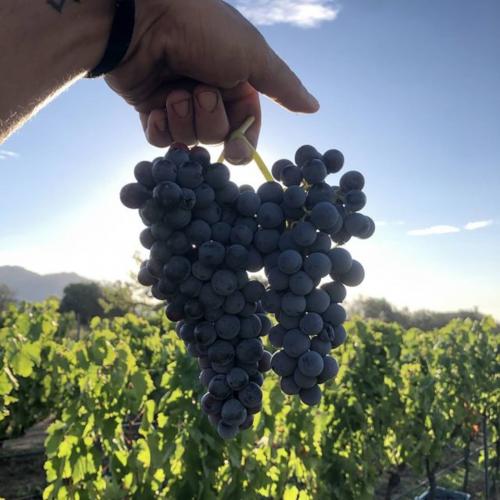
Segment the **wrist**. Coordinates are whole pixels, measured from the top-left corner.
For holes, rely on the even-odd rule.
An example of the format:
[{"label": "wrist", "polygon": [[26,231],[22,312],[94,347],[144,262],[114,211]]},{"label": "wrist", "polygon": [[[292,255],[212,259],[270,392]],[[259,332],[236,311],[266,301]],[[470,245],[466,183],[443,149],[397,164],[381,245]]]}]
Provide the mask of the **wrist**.
[{"label": "wrist", "polygon": [[[76,65],[75,70],[78,74],[89,71],[97,65],[105,52],[113,20],[115,9],[115,0],[84,0],[82,3],[76,4],[72,10],[73,20],[68,19],[68,24],[74,24],[73,40],[70,42],[75,51],[68,50],[67,47],[63,49],[67,56],[72,57]],[[78,56],[74,57],[76,53]]]}]

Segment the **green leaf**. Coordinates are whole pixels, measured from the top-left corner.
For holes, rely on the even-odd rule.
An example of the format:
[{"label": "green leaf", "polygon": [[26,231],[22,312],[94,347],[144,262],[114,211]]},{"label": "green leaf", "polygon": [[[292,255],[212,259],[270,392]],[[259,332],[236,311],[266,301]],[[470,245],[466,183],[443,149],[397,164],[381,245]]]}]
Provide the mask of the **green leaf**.
[{"label": "green leaf", "polygon": [[12,390],[13,389],[13,385],[6,373],[4,372],[5,373],[0,373],[0,396],[3,396],[9,394]]},{"label": "green leaf", "polygon": [[149,447],[147,442],[143,439],[139,439],[136,443],[137,458],[138,462],[142,464],[142,465],[146,470],[150,466],[151,462],[151,455]]},{"label": "green leaf", "polygon": [[11,365],[14,373],[20,376],[27,377],[31,375],[33,371],[33,367],[36,363],[40,361],[40,346],[37,342],[37,344],[23,344],[20,350],[12,357],[11,361]]}]

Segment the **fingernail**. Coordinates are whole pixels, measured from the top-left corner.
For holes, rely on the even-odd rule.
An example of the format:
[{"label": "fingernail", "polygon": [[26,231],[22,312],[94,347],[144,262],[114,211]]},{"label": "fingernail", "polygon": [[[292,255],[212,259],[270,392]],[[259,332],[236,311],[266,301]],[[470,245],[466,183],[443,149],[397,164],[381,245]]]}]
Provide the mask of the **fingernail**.
[{"label": "fingernail", "polygon": [[320,107],[319,101],[311,94],[308,91],[308,94],[307,92],[309,104],[312,105],[310,106],[316,110],[318,110]]},{"label": "fingernail", "polygon": [[227,144],[225,148],[225,155],[228,161],[234,164],[248,163],[252,157],[252,153],[248,147],[245,142],[240,139],[234,139]]},{"label": "fingernail", "polygon": [[172,106],[175,112],[180,118],[184,118],[187,117],[190,111],[190,106],[189,99],[185,99],[180,101],[179,101],[172,104]]},{"label": "fingernail", "polygon": [[197,94],[197,100],[200,107],[208,112],[213,112],[217,105],[218,101],[218,97],[216,93],[211,91],[204,91]]}]

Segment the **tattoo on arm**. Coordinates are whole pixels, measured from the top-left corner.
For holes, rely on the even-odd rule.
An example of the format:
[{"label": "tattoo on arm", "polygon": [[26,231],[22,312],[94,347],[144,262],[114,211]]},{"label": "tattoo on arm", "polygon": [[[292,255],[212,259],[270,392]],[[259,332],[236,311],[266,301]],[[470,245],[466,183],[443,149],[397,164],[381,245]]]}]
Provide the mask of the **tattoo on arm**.
[{"label": "tattoo on arm", "polygon": [[[46,0],[48,5],[52,7],[60,13],[61,13],[67,1],[68,0]],[[80,0],[72,0],[75,2],[80,4]]]}]

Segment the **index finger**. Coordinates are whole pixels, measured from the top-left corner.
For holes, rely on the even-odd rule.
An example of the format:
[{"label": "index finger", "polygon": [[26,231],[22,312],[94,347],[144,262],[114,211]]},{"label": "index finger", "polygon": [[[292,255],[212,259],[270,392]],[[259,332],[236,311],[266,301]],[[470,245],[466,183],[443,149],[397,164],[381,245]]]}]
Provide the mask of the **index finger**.
[{"label": "index finger", "polygon": [[254,88],[288,109],[292,111],[308,113],[313,113],[319,110],[319,103],[315,97],[308,91],[294,72],[289,67],[269,46],[266,41],[262,39],[262,45],[256,44],[257,55],[253,59],[254,63],[250,74],[249,81]]}]

